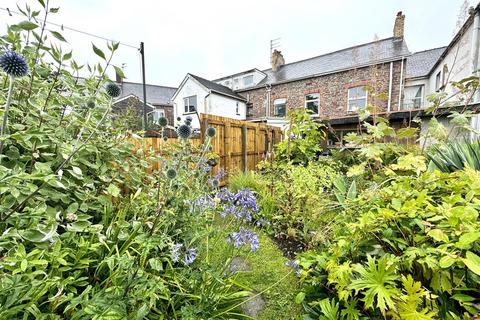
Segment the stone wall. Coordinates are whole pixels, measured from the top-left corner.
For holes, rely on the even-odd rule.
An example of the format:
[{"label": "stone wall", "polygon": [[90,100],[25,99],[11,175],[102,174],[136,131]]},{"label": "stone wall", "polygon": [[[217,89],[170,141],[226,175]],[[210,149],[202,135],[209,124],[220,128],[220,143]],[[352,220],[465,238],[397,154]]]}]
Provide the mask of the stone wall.
[{"label": "stone wall", "polygon": [[[378,65],[340,72],[332,74],[271,86],[270,109],[270,114],[266,115],[265,100],[267,95],[265,88],[261,88],[239,92],[242,95],[246,97],[251,105],[250,114],[253,118],[258,117],[273,116],[273,100],[281,98],[286,98],[286,104],[287,112],[294,108],[304,107],[305,99],[305,95],[311,93],[320,93],[320,107],[319,116],[328,118],[343,117],[353,114],[347,111],[348,89],[357,86],[367,86],[369,89],[367,101],[368,105],[373,105],[377,107],[379,111],[386,111],[387,107],[390,69],[390,62]],[[393,63],[393,73],[391,107],[392,112],[398,110],[398,103],[401,67],[401,62],[397,61]]]}]

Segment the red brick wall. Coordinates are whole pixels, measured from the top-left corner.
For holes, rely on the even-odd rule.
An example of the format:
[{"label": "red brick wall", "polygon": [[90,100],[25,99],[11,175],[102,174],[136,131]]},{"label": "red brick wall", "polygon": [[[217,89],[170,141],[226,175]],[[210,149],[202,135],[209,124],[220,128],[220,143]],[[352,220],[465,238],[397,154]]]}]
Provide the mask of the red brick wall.
[{"label": "red brick wall", "polygon": [[[273,101],[278,98],[287,98],[286,102],[287,112],[293,108],[303,107],[304,103],[305,95],[309,93],[320,93],[320,116],[329,118],[346,116],[352,114],[347,112],[348,88],[358,86],[367,86],[369,89],[367,103],[376,107],[380,111],[386,111],[388,96],[390,67],[390,63],[385,63],[374,66],[341,72],[323,76],[276,85],[271,87],[270,116],[273,116]],[[239,92],[240,94],[248,98],[253,107],[250,113],[254,117],[261,117],[266,116],[264,102],[266,95],[266,88],[257,89]],[[398,99],[400,79],[401,61],[393,62],[393,73],[391,107],[392,111],[398,110]]]}]

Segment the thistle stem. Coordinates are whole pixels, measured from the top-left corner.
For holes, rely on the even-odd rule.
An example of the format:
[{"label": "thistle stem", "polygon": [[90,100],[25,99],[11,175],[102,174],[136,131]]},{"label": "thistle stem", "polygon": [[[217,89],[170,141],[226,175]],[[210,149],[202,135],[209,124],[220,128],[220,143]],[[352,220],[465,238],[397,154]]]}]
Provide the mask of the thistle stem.
[{"label": "thistle stem", "polygon": [[15,77],[11,76],[9,78],[10,84],[9,82],[9,87],[7,97],[3,119],[2,125],[0,129],[0,138],[3,138],[0,142],[0,155],[2,154],[4,145],[4,140],[3,140],[5,132],[6,132],[8,119],[8,114],[13,94],[14,78]]}]

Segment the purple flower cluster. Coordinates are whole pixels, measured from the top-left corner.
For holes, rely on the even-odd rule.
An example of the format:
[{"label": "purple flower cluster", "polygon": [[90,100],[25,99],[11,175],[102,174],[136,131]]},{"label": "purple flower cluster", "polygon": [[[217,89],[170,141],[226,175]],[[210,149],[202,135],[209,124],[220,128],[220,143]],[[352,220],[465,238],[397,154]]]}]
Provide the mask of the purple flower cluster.
[{"label": "purple flower cluster", "polygon": [[258,208],[255,195],[251,190],[247,189],[242,189],[235,193],[230,192],[229,190],[224,188],[217,194],[217,198],[221,201],[224,202],[223,211],[221,214],[222,218],[230,214],[239,220],[246,221],[252,221],[252,214],[258,213]]},{"label": "purple flower cluster", "polygon": [[301,272],[301,269],[299,264],[294,260],[290,260],[284,264],[287,265],[285,266],[292,267],[294,269],[297,276],[300,276]]},{"label": "purple flower cluster", "polygon": [[[184,253],[184,257],[183,262],[187,266],[193,263],[196,259],[197,255],[196,250],[195,248],[190,248]],[[178,244],[174,244],[173,248],[171,250],[171,258],[174,263],[176,263],[180,261],[181,251],[183,244],[177,243]]]},{"label": "purple flower cluster", "polygon": [[196,249],[194,248],[189,248],[185,254],[184,259],[184,264],[188,266],[189,265],[193,263],[196,259],[197,255],[196,253]]},{"label": "purple flower cluster", "polygon": [[210,195],[204,195],[194,200],[192,210],[192,212],[199,210],[200,211],[204,211],[208,209],[213,209],[215,206],[214,202],[214,198]]},{"label": "purple flower cluster", "polygon": [[199,168],[201,172],[207,173],[211,171],[212,167],[209,165],[208,160],[209,159],[204,158],[200,158],[199,161]]},{"label": "purple flower cluster", "polygon": [[180,251],[183,246],[183,244],[178,243],[176,244],[175,244],[171,250],[171,258],[174,263],[178,262],[180,258]]},{"label": "purple flower cluster", "polygon": [[242,247],[246,247],[248,244],[251,252],[255,251],[259,249],[259,240],[257,235],[254,231],[241,226],[238,232],[233,232],[229,237],[226,242],[233,243],[234,248]]}]

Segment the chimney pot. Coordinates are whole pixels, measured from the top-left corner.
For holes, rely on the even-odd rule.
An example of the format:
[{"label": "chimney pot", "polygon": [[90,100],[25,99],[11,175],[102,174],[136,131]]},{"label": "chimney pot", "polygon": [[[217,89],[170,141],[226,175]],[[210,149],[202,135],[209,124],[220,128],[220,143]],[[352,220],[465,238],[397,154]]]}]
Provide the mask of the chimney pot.
[{"label": "chimney pot", "polygon": [[282,66],[285,64],[285,61],[283,56],[281,52],[275,49],[272,54],[271,60],[272,70],[275,72]]},{"label": "chimney pot", "polygon": [[393,32],[393,36],[396,38],[403,38],[404,36],[404,29],[405,15],[401,12],[403,11],[399,11],[396,16]]}]

